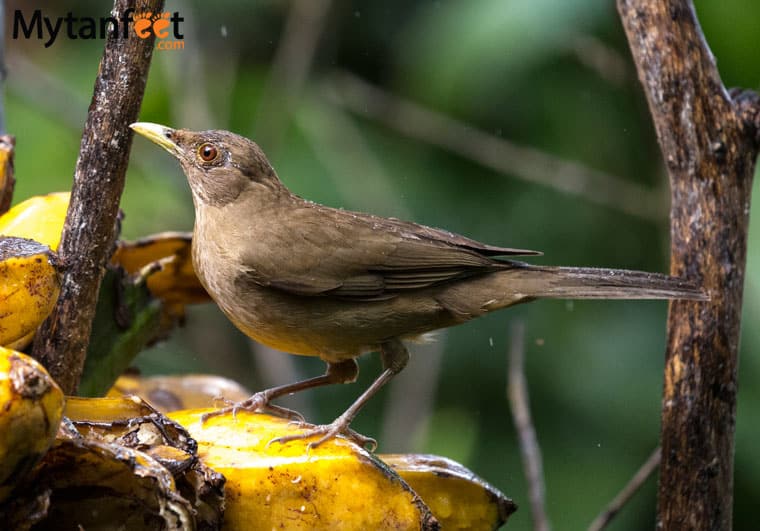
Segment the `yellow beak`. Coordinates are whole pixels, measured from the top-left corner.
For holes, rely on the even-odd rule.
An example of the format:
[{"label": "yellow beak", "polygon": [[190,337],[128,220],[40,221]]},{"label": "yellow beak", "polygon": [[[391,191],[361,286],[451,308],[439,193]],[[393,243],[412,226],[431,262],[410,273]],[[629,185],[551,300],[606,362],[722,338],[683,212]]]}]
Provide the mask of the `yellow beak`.
[{"label": "yellow beak", "polygon": [[170,153],[178,157],[182,156],[182,151],[172,138],[176,130],[159,124],[144,122],[137,122],[130,125],[131,129],[165,149]]}]

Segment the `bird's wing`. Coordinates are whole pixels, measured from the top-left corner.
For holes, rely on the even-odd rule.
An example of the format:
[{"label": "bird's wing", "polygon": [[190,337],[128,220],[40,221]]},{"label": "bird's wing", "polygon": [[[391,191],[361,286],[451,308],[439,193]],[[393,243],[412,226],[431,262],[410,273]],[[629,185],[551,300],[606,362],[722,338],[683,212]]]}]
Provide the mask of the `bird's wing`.
[{"label": "bird's wing", "polygon": [[247,281],[303,296],[326,296],[354,300],[372,301],[392,298],[405,291],[427,288],[436,284],[510,266],[509,262],[496,260],[492,256],[541,254],[531,251],[491,246],[445,231],[398,220],[339,210],[308,203],[290,211],[281,219],[269,221],[266,240],[270,243],[265,250],[259,247],[243,258]]}]

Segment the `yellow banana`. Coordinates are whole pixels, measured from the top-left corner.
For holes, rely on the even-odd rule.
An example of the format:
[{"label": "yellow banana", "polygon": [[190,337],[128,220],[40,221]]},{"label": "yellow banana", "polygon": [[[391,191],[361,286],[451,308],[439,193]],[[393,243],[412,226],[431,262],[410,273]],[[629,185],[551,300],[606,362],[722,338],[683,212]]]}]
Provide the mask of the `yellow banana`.
[{"label": "yellow banana", "polygon": [[447,458],[431,455],[409,454],[385,454],[378,456],[406,481],[428,505],[444,529],[492,530],[500,527],[517,508],[515,504],[498,490],[461,465]]},{"label": "yellow banana", "polygon": [[11,236],[32,239],[50,247],[54,252],[58,248],[71,193],[65,192],[58,192],[30,198],[16,205],[0,217],[0,236]]},{"label": "yellow banana", "polygon": [[32,240],[10,237],[0,237],[0,345],[17,344],[26,336],[30,336],[51,311],[58,297],[60,284],[56,255],[46,246]]},{"label": "yellow banana", "polygon": [[45,453],[53,442],[61,419],[64,403],[63,393],[40,364],[24,354],[0,347],[0,502],[4,501],[10,493]]},{"label": "yellow banana", "polygon": [[122,266],[129,274],[136,274],[150,264],[162,261],[161,271],[154,272],[147,277],[147,286],[153,296],[162,300],[169,309],[181,310],[183,305],[210,301],[210,297],[201,284],[194,271],[191,256],[191,234],[180,232],[164,232],[145,237],[133,242],[119,241],[110,262]]},{"label": "yellow banana", "polygon": [[224,529],[253,531],[285,528],[294,530],[351,529],[437,529],[439,525],[416,493],[384,464],[356,445],[341,438],[333,439],[309,451],[305,441],[293,441],[286,444],[268,443],[271,439],[303,430],[283,419],[244,411],[238,412],[235,418],[231,415],[213,417],[201,423],[201,415],[208,410],[182,410],[167,415],[186,428],[198,443],[198,455],[205,464],[226,477]]},{"label": "yellow banana", "polygon": [[239,384],[229,379],[213,375],[200,375],[191,374],[185,375],[142,377],[135,375],[124,375],[120,376],[109,391],[107,397],[117,397],[127,395],[137,395],[149,402],[155,408],[163,413],[180,410],[216,406],[220,397],[233,402],[242,401],[250,397],[252,393]]},{"label": "yellow banana", "polygon": [[[278,418],[239,412],[236,419],[229,415],[217,421],[212,418],[209,423],[216,423],[213,429],[197,424],[198,414],[194,411],[176,411],[197,404],[211,404],[219,394],[236,401],[238,394],[247,398],[250,393],[228,380],[202,375],[167,377],[142,377],[130,374],[119,379],[108,395],[135,394],[145,397],[164,412],[170,411],[169,416],[187,427],[199,442],[199,456],[207,464],[227,476],[227,529],[240,529],[276,527],[275,513],[286,513],[298,499],[300,481],[319,483],[314,477],[321,477],[327,482],[347,462],[364,458],[351,450],[349,445],[332,448],[320,456],[315,450],[303,466],[308,468],[308,479],[294,471],[292,461],[306,460],[305,455],[288,451],[284,457],[278,444],[265,446],[269,439],[293,433],[296,428]],[[504,524],[516,507],[510,499],[459,464],[443,457],[411,454],[377,455],[378,459],[388,465],[418,494],[444,529],[464,529],[483,530],[496,529]],[[338,492],[331,499],[325,492],[311,498],[319,514],[340,513],[346,506]],[[347,489],[359,488],[359,497],[374,490],[366,486],[367,463],[357,463],[357,471],[345,472]],[[259,505],[269,496],[270,509],[261,512]],[[300,475],[295,487],[288,482]],[[340,522],[358,522],[342,516]],[[310,522],[304,528],[314,525],[318,527],[320,523]],[[376,471],[368,466],[370,478]],[[326,510],[319,504],[332,506]],[[382,511],[385,507],[378,506],[375,510]],[[230,391],[238,393],[228,397]]]},{"label": "yellow banana", "polygon": [[9,135],[0,135],[0,216],[9,209],[13,194],[15,182],[13,171],[13,163],[15,148],[15,138]]}]

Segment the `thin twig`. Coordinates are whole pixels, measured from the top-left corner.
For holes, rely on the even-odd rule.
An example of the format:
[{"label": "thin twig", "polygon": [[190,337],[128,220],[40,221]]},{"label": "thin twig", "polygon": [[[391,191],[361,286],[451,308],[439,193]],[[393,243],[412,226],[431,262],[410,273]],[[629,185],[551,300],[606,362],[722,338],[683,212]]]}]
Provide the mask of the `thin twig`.
[{"label": "thin twig", "polygon": [[625,486],[595,519],[589,526],[588,531],[600,531],[605,528],[629,500],[634,496],[647,480],[659,466],[661,459],[661,447],[658,446],[641,466]]},{"label": "thin twig", "polygon": [[515,322],[511,328],[511,340],[509,354],[508,383],[508,397],[519,442],[524,471],[528,485],[534,531],[548,531],[550,526],[545,507],[545,490],[543,476],[542,457],[531,417],[526,379],[524,373],[525,327],[522,322]]},{"label": "thin twig", "polygon": [[290,117],[290,111],[297,102],[309,73],[317,47],[325,25],[332,0],[292,0],[291,6],[279,44],[274,58],[269,77],[260,97],[254,127],[256,141],[263,146],[268,153],[276,153]]},{"label": "thin twig", "polygon": [[600,39],[590,34],[579,34],[570,41],[570,49],[582,64],[595,72],[606,81],[617,86],[623,85],[629,78],[629,62],[616,50],[605,43]]},{"label": "thin twig", "polygon": [[326,84],[325,95],[332,103],[379,122],[408,136],[443,148],[498,172],[508,174],[528,182],[541,184],[563,192],[579,196],[598,204],[650,221],[664,221],[667,210],[667,198],[663,190],[650,188],[585,166],[577,162],[565,160],[533,148],[522,146],[478,130],[454,119],[388,93],[346,72],[339,72],[332,76]]},{"label": "thin twig", "polygon": [[[99,289],[108,257],[113,249],[117,216],[133,135],[128,125],[137,119],[154,45],[154,39],[125,38],[111,33],[107,40],[96,78],[94,92],[83,134],[74,176],[74,185],[59,249],[65,268],[59,299],[51,315],[42,325],[35,339],[33,353],[47,368],[67,395],[76,391],[84,364]],[[164,0],[116,0],[111,14],[120,21],[127,8],[138,12],[160,12]]]}]

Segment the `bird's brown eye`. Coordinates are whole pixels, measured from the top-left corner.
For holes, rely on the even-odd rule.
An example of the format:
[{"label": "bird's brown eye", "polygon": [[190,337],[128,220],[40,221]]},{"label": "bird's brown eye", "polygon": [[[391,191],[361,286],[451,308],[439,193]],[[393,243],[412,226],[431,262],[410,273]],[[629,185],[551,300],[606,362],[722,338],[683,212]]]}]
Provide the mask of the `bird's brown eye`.
[{"label": "bird's brown eye", "polygon": [[212,144],[208,143],[203,143],[198,149],[198,155],[202,160],[206,162],[210,162],[216,159],[218,155],[218,151],[216,147]]}]

